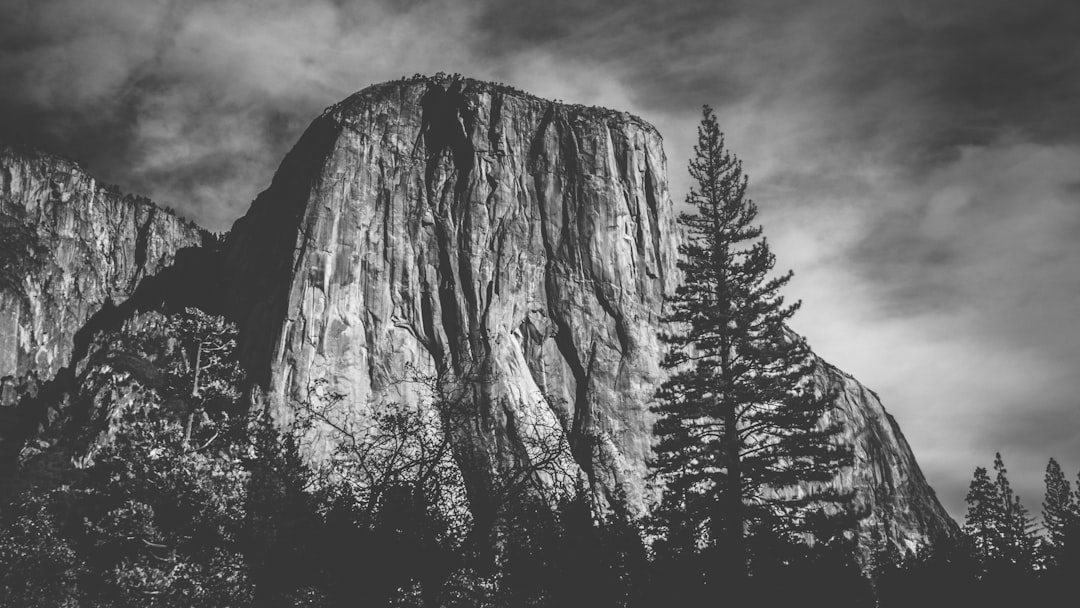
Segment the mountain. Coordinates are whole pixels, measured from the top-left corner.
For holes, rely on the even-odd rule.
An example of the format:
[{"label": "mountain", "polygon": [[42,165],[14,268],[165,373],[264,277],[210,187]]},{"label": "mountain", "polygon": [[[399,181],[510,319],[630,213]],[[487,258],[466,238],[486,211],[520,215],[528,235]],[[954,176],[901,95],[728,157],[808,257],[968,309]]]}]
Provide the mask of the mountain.
[{"label": "mountain", "polygon": [[[363,428],[379,406],[394,402],[415,409],[452,406],[452,440],[475,516],[491,515],[505,481],[525,473],[537,493],[588,487],[611,508],[644,515],[659,491],[646,480],[653,419],[649,409],[655,387],[664,379],[658,333],[665,295],[680,281],[675,263],[679,235],[668,189],[661,135],[632,114],[547,101],[502,85],[467,80],[460,95],[434,88],[432,79],[416,78],[369,87],[327,110],[315,119],[225,242],[152,203],[99,184],[74,162],[31,150],[0,147],[0,447],[7,467],[14,463],[24,441],[51,424],[76,381],[96,332],[136,321],[139,311],[195,305],[231,318],[240,326],[240,359],[253,385],[253,399],[264,402],[284,425],[303,408],[328,403],[337,407],[307,434],[305,456],[316,462],[330,457],[341,428]],[[837,390],[845,440],[855,447],[856,466],[833,481],[838,488],[855,490],[864,550],[884,539],[901,548],[918,548],[957,531],[919,469],[908,443],[875,394],[847,375],[822,361],[819,385]]]},{"label": "mountain", "polygon": [[122,195],[117,188],[99,183],[75,162],[35,150],[0,145],[0,454],[9,467],[23,439],[44,427],[57,414],[38,393],[56,393],[58,388],[74,379],[74,368],[86,354],[93,332],[121,322],[140,303],[145,307],[169,297],[175,301],[190,284],[181,271],[203,256],[205,248],[215,240],[208,232],[141,197]]},{"label": "mountain", "polygon": [[[231,230],[222,265],[223,310],[240,324],[243,361],[279,420],[290,420],[298,404],[309,407],[331,393],[345,397],[329,421],[310,431],[305,448],[314,460],[330,457],[335,429],[363,426],[373,408],[392,402],[423,408],[448,396],[424,394],[418,379],[435,377],[465,410],[454,433],[455,455],[464,466],[472,509],[483,512],[502,479],[539,461],[555,465],[537,473],[547,491],[584,483],[615,508],[642,515],[657,495],[646,478],[653,418],[649,408],[654,389],[664,378],[657,335],[664,299],[680,279],[675,264],[678,238],[661,137],[653,127],[628,113],[550,102],[502,85],[466,80],[460,94],[434,87],[432,79],[418,78],[372,86],[325,110],[283,161],[272,183]],[[957,530],[925,480],[899,428],[872,392],[826,363],[820,376],[821,386],[839,389],[838,414],[845,423],[844,439],[855,447],[857,465],[834,481],[839,488],[855,490],[865,548],[876,538],[913,550]]]},{"label": "mountain", "polygon": [[[181,249],[202,247],[211,237],[206,231],[143,198],[120,194],[117,188],[101,184],[72,161],[33,150],[21,150],[0,145],[0,213],[4,247],[3,290],[0,297],[0,377],[49,379],[71,362],[78,331],[100,310],[128,301],[141,281],[172,265]],[[12,405],[13,388],[6,384],[3,405]]]}]

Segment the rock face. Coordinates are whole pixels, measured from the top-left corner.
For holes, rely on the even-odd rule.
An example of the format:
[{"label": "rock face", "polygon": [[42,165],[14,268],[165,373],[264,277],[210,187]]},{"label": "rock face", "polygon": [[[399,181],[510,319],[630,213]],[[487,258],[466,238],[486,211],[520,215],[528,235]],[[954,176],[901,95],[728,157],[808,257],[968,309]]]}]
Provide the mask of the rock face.
[{"label": "rock face", "polygon": [[147,293],[156,275],[175,262],[185,249],[193,250],[208,243],[211,235],[193,224],[151,204],[147,199],[121,195],[115,188],[105,188],[73,162],[39,152],[0,146],[0,377],[2,382],[0,443],[13,434],[15,402],[27,391],[32,392],[79,359],[94,328],[117,320],[138,290]]},{"label": "rock face", "polygon": [[674,217],[668,198],[661,138],[654,128],[627,114],[563,106],[487,84],[469,81],[459,123],[447,98],[431,99],[422,80],[371,87],[324,112],[284,161],[273,182],[234,227],[225,252],[232,316],[240,320],[246,363],[266,385],[270,402],[282,409],[319,380],[346,396],[357,414],[379,401],[416,402],[413,376],[439,373],[470,384],[472,411],[461,439],[477,474],[473,487],[484,487],[509,467],[522,465],[532,447],[559,444],[551,437],[568,437],[563,472],[569,478],[584,477],[610,496],[626,491],[631,505],[644,505],[643,467],[649,452],[649,400],[660,375],[656,323],[665,291],[674,287]]},{"label": "rock face", "polygon": [[[507,476],[526,469],[552,489],[584,483],[610,504],[643,514],[656,494],[646,481],[653,418],[648,409],[656,386],[664,379],[657,333],[665,295],[675,288],[677,235],[660,134],[630,114],[553,103],[497,85],[468,81],[460,96],[434,89],[421,79],[373,86],[332,107],[315,120],[245,217],[236,223],[224,252],[217,305],[241,325],[243,363],[280,419],[288,419],[297,403],[334,391],[346,396],[336,422],[363,425],[372,408],[387,402],[429,408],[436,399],[458,403],[453,439],[476,511]],[[74,163],[37,152],[1,147],[0,157],[0,401],[0,452],[35,429],[41,414],[12,407],[20,397],[73,372],[94,331],[117,324],[137,308],[190,303],[214,279],[207,264],[214,239],[199,228],[143,200],[101,186]],[[874,393],[823,361],[818,383],[837,390],[845,441],[855,447],[856,466],[834,482],[842,489],[855,489],[864,548],[883,538],[902,548],[916,548],[956,530],[923,477],[899,428]],[[324,458],[332,447],[332,432],[314,432],[307,447],[312,458]],[[441,377],[434,396],[424,378]]]},{"label": "rock face", "polygon": [[841,490],[855,490],[854,507],[861,516],[859,529],[860,545],[864,556],[882,541],[889,541],[902,551],[914,551],[947,537],[954,537],[959,531],[955,523],[941,505],[922,473],[907,442],[894,418],[886,412],[877,395],[850,376],[824,361],[820,361],[817,384],[838,393],[834,414],[842,423],[840,441],[853,447],[855,460],[853,467],[835,479],[834,486]]},{"label": "rock face", "polygon": [[[628,114],[551,102],[493,84],[465,80],[464,92],[434,90],[423,78],[373,86],[332,107],[315,120],[246,215],[235,224],[226,248],[223,289],[228,314],[241,324],[243,361],[279,417],[287,418],[296,401],[320,398],[316,386],[346,395],[342,424],[360,423],[373,405],[389,401],[425,407],[414,378],[437,374],[466,388],[467,422],[454,438],[473,500],[489,492],[499,477],[536,459],[535,446],[558,445],[563,481],[584,482],[611,502],[641,514],[654,496],[645,480],[653,419],[648,409],[655,388],[664,378],[657,334],[664,295],[675,287],[677,237],[661,139],[655,128]],[[821,381],[841,388],[840,411],[859,460],[855,470],[836,482],[856,489],[867,516],[862,527],[902,546],[920,545],[955,528],[922,476],[903,437],[875,396],[848,376],[828,366]],[[316,433],[309,446],[313,458],[326,454],[326,438]]]}]

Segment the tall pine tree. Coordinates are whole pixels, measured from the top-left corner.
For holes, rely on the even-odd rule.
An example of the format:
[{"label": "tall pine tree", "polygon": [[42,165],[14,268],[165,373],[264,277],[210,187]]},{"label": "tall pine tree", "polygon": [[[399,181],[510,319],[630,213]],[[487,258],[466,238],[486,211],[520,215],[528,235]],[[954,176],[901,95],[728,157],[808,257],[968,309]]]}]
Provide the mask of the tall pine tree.
[{"label": "tall pine tree", "polygon": [[1004,549],[1003,556],[1008,563],[1028,569],[1033,565],[1036,542],[1034,519],[1023,505],[1019,496],[1015,495],[1007,478],[1007,472],[1000,453],[996,453],[994,464],[996,475],[995,483],[997,487],[1004,517],[1002,530],[1004,535]]},{"label": "tall pine tree", "polygon": [[968,509],[964,528],[973,545],[976,558],[982,562],[985,572],[995,572],[1007,569],[1026,571],[1032,568],[1036,543],[1033,521],[1018,497],[1013,493],[1001,455],[997,452],[994,463],[995,476],[992,480],[985,468],[977,467],[966,498]]},{"label": "tall pine tree", "polygon": [[1047,494],[1042,504],[1042,519],[1043,525],[1047,530],[1047,537],[1053,549],[1058,550],[1063,548],[1067,534],[1070,528],[1077,525],[1077,520],[1080,516],[1069,482],[1057,461],[1051,458],[1047,465],[1047,475],[1044,480],[1047,484]]},{"label": "tall pine tree", "polygon": [[997,528],[1001,519],[1000,502],[997,497],[997,490],[985,467],[976,467],[965,501],[968,505],[964,528],[965,533],[971,541],[976,555],[984,559],[997,554],[999,545]]},{"label": "tall pine tree", "polygon": [[[758,207],[746,196],[748,183],[740,162],[728,151],[712,110],[706,105],[689,171],[696,184],[686,198],[697,213],[682,213],[678,222],[687,229],[679,266],[685,279],[668,302],[668,331],[660,336],[669,348],[662,365],[674,372],[658,391],[654,476],[665,484],[665,495],[655,517],[669,544],[683,544],[683,551],[714,550],[721,554],[722,574],[740,579],[747,573],[746,529],[766,517],[792,523],[820,502],[839,499],[822,485],[850,462],[850,451],[832,441],[838,427],[824,419],[834,396],[814,388],[815,358],[805,342],[785,326],[800,304],[786,304],[780,293],[793,273],[774,274],[775,258],[755,221]],[[819,490],[791,492],[796,485]]]}]

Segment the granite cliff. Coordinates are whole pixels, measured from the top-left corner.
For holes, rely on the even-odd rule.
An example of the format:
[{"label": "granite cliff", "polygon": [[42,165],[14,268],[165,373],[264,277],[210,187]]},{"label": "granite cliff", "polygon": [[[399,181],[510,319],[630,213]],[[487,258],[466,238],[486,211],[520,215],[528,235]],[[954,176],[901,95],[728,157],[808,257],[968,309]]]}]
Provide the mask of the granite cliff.
[{"label": "granite cliff", "polygon": [[[646,479],[653,419],[648,407],[663,374],[657,333],[663,298],[679,281],[675,261],[678,234],[668,189],[662,139],[652,126],[626,113],[554,103],[500,85],[466,80],[464,89],[446,92],[419,78],[369,87],[323,112],[285,158],[269,187],[234,226],[221,254],[212,235],[142,199],[102,186],[73,162],[32,151],[0,147],[0,383],[0,447],[11,461],[23,440],[48,424],[59,394],[70,389],[96,330],[114,328],[140,310],[195,304],[225,314],[241,326],[241,360],[256,388],[252,394],[286,422],[298,406],[337,392],[345,396],[334,422],[362,426],[373,408],[389,401],[423,409],[438,399],[455,401],[454,452],[464,471],[472,508],[482,516],[507,472],[527,470],[549,491],[585,485],[613,507],[642,515],[657,495]],[[836,478],[837,487],[855,490],[865,548],[883,538],[902,548],[916,548],[957,530],[924,478],[898,426],[872,391],[823,361],[818,382],[839,392],[836,414],[844,420],[843,440],[855,447],[856,467]],[[334,445],[332,428],[314,429],[305,447],[311,459],[325,459]],[[426,377],[440,378],[432,396]]]},{"label": "granite cliff", "polygon": [[[474,509],[483,510],[484,499],[507,471],[529,466],[538,445],[560,450],[558,474],[544,477],[547,485],[586,484],[613,506],[643,514],[656,494],[645,481],[653,418],[648,409],[656,385],[664,379],[657,333],[664,295],[675,287],[677,234],[661,137],[652,126],[626,113],[554,103],[498,85],[467,80],[463,90],[437,91],[426,78],[373,86],[324,111],[282,163],[271,185],[233,227],[223,260],[223,309],[241,325],[243,361],[278,419],[289,419],[297,403],[318,399],[324,390],[347,396],[337,424],[361,424],[372,406],[390,401],[426,407],[413,379],[431,375],[449,380],[467,407],[454,439]],[[872,392],[826,363],[819,381],[840,391],[837,414],[845,419],[844,439],[854,446],[858,463],[835,484],[856,490],[865,541],[881,537],[902,548],[916,548],[957,529],[924,479],[900,430]],[[310,458],[326,458],[332,441],[326,428],[312,432],[307,448]]]},{"label": "granite cliff", "polygon": [[101,184],[74,162],[34,150],[0,145],[0,368],[0,449],[7,464],[23,439],[41,429],[57,413],[35,396],[70,382],[95,330],[119,323],[140,301],[145,308],[179,294],[187,285],[179,269],[190,265],[214,239],[208,232],[143,198],[121,194],[117,188]]},{"label": "granite cliff", "polygon": [[211,236],[194,224],[152,204],[148,199],[122,194],[115,188],[99,183],[74,162],[37,151],[0,147],[0,208],[5,240],[11,255],[5,257],[5,277],[0,292],[0,377],[5,378],[4,405],[11,405],[11,380],[34,376],[47,380],[71,362],[77,334],[103,307],[117,306],[131,298],[142,279],[155,275],[172,264],[181,249],[202,247]]},{"label": "granite cliff", "polygon": [[902,551],[915,551],[948,537],[959,535],[959,528],[941,505],[918,465],[914,455],[897,422],[884,408],[878,396],[851,376],[822,360],[818,377],[819,386],[838,392],[833,415],[838,417],[842,425],[839,440],[854,448],[854,466],[834,479],[834,487],[841,490],[854,490],[853,507],[860,517],[859,526],[860,547],[864,558],[869,556],[867,552],[886,540]]}]

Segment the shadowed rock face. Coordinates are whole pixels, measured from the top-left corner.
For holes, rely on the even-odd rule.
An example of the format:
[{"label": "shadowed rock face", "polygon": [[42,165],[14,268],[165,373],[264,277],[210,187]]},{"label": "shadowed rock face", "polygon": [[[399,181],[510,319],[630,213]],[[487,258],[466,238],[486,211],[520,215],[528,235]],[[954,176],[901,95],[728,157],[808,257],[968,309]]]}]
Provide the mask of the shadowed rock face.
[{"label": "shadowed rock face", "polygon": [[[664,374],[657,334],[664,295],[677,285],[677,235],[660,135],[651,126],[628,114],[554,103],[488,83],[466,81],[463,93],[433,91],[427,79],[375,85],[326,110],[281,164],[272,184],[235,225],[227,245],[223,287],[230,316],[240,321],[244,362],[280,418],[289,418],[292,405],[319,379],[348,398],[340,421],[361,423],[371,405],[391,400],[423,407],[424,398],[411,378],[438,373],[465,383],[469,410],[455,443],[473,498],[483,495],[498,476],[529,461],[538,437],[559,436],[565,483],[586,482],[600,495],[639,514],[655,495],[645,482],[653,419],[647,408]],[[866,539],[875,531],[901,546],[919,545],[956,529],[924,480],[904,439],[873,393],[836,369],[824,365],[821,382],[841,389],[838,415],[846,418],[845,438],[855,446],[858,465],[836,483],[857,489]],[[324,457],[330,445],[317,431],[308,446],[312,458]]]},{"label": "shadowed rock face", "polygon": [[102,322],[110,310],[125,305],[142,282],[172,264],[180,250],[202,246],[209,235],[195,225],[157,207],[145,199],[123,195],[96,182],[74,162],[38,152],[0,146],[0,239],[3,243],[4,280],[0,281],[0,378],[4,382],[0,404],[10,407],[19,395],[18,387],[29,379],[48,381],[77,358],[79,335],[86,336],[92,318]]}]

